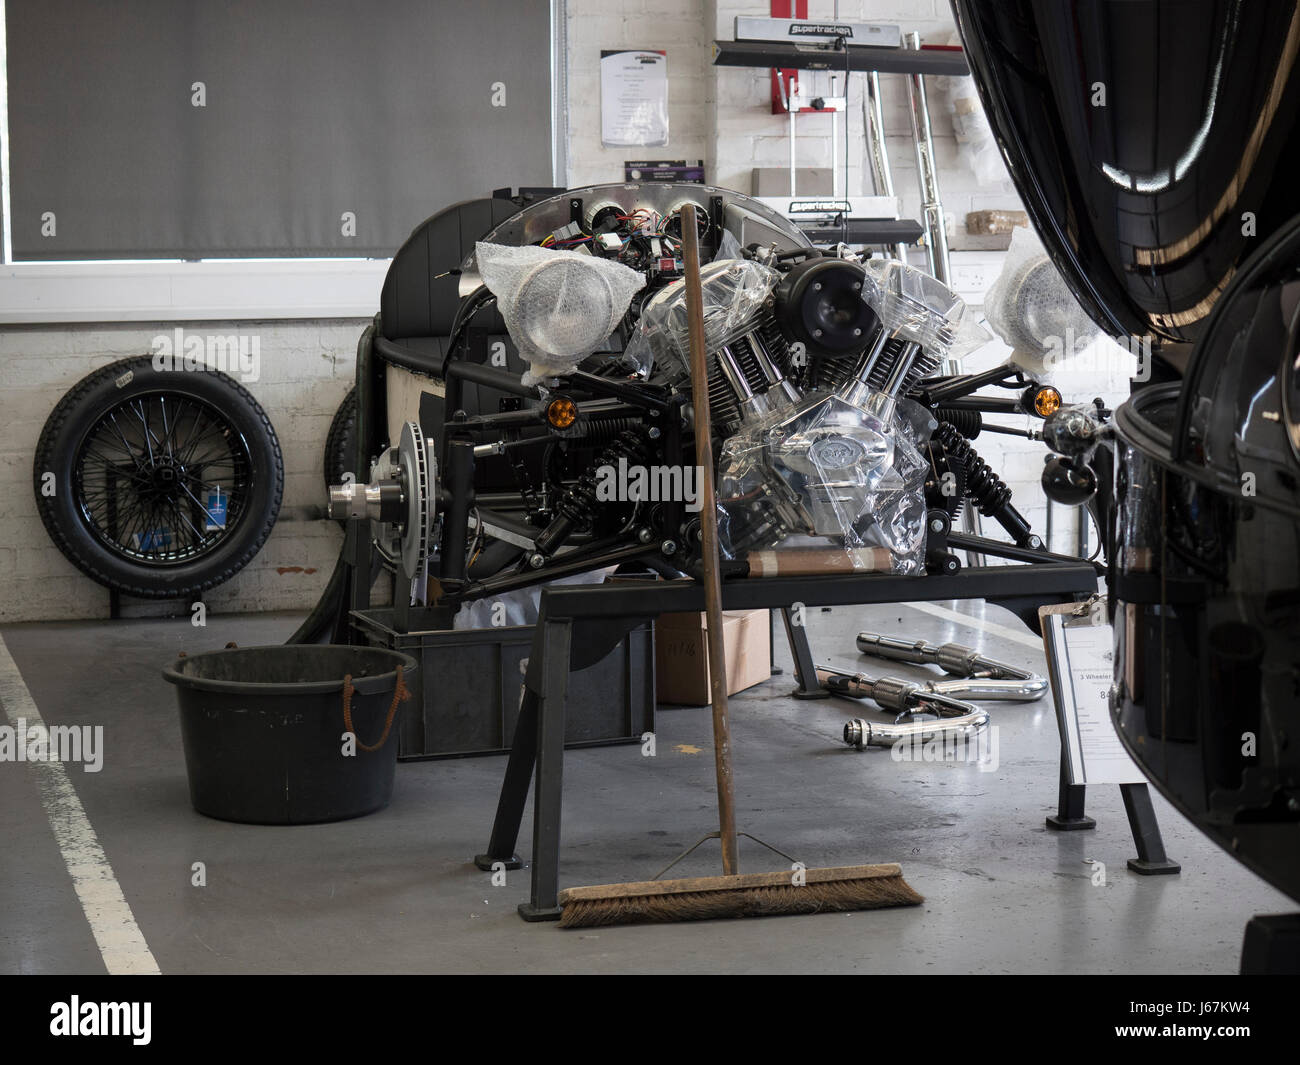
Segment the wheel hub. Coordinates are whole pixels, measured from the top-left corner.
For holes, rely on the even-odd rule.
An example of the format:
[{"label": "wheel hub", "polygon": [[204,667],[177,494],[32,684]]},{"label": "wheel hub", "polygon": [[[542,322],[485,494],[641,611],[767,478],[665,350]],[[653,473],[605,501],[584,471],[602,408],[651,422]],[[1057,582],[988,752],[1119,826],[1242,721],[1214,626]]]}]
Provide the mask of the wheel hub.
[{"label": "wheel hub", "polygon": [[185,471],[183,467],[168,459],[161,459],[154,462],[146,472],[146,482],[142,493],[155,502],[173,502],[178,499],[183,482]]}]

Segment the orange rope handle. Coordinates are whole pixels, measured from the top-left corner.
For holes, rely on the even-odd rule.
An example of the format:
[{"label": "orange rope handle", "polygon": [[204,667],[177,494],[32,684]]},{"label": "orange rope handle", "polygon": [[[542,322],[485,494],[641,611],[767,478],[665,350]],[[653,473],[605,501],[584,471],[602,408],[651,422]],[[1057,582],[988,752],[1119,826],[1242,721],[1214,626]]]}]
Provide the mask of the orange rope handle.
[{"label": "orange rope handle", "polygon": [[383,747],[389,736],[395,717],[399,702],[407,701],[411,694],[404,682],[403,667],[399,664],[396,668],[397,679],[392,703],[388,711],[382,735],[374,745],[368,745],[361,741],[353,725],[351,713],[351,702],[354,691],[351,674],[345,675],[343,686],[343,713],[346,731],[356,738],[358,747],[363,751],[374,752]]}]

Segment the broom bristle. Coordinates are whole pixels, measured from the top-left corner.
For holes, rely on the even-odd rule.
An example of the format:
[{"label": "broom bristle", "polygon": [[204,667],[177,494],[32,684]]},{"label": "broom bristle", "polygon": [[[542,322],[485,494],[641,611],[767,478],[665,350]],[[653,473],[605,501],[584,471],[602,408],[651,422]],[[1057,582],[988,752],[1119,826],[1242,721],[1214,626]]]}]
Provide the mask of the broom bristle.
[{"label": "broom bristle", "polygon": [[836,912],[919,904],[925,900],[908,885],[896,866],[859,867],[860,875],[844,875],[848,870],[835,870],[835,878],[817,879],[818,870],[808,870],[808,882],[795,886],[789,874],[763,874],[702,879],[571,889],[561,892],[562,915],[559,925],[565,928],[590,927],[625,924]]}]

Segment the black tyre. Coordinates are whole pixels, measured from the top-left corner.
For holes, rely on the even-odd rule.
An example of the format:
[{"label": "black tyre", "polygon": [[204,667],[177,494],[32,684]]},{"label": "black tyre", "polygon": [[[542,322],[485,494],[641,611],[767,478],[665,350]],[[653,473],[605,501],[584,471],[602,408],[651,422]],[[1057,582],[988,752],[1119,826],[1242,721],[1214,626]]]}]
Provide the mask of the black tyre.
[{"label": "black tyre", "polygon": [[327,491],[330,486],[342,484],[345,473],[352,472],[357,479],[366,480],[369,471],[354,471],[355,459],[357,411],[357,394],[354,386],[345,396],[333,417],[326,439],[323,457],[323,476]]},{"label": "black tyre", "polygon": [[151,355],[123,359],[90,374],[70,390],[53,410],[38,440],[33,473],[38,511],[54,543],[75,566],[99,583],[138,598],[174,598],[201,593],[231,578],[252,559],[271,533],[283,495],[283,464],[278,441],[266,413],[240,383],[216,370],[155,369]]}]

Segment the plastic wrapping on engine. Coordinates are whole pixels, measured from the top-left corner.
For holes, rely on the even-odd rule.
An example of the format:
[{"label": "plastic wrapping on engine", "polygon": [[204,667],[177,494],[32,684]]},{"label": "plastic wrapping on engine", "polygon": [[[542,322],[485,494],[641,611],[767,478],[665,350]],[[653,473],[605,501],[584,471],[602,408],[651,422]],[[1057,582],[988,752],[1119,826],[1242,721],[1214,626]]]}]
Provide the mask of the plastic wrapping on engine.
[{"label": "plastic wrapping on engine", "polygon": [[[887,422],[836,395],[814,394],[797,404],[745,425],[724,443],[717,468],[718,503],[728,519],[720,525],[720,544],[728,558],[755,560],[777,550],[762,570],[781,573],[782,555],[797,560],[795,572],[873,571],[917,575],[925,573],[926,514],[924,488],[927,466],[921,447],[928,434],[929,412],[903,399]],[[820,550],[821,560],[811,559]]]},{"label": "plastic wrapping on engine", "polygon": [[885,327],[896,335],[920,345],[935,359],[958,358],[975,350],[992,339],[992,335],[975,321],[963,300],[952,290],[929,274],[894,259],[870,259],[864,265],[869,279],[875,283],[864,287],[864,298],[873,304]]},{"label": "plastic wrapping on engine", "polygon": [[628,367],[629,372],[642,380],[649,379],[655,367],[655,356],[649,342],[639,328],[633,333],[624,350],[622,357],[623,364]]},{"label": "plastic wrapping on engine", "polygon": [[573,251],[527,245],[515,247],[477,242],[475,253],[478,271],[485,285],[496,297],[508,331],[521,357],[530,364],[522,379],[525,385],[573,372],[584,359],[600,348],[620,323],[634,295],[645,285],[645,276],[619,263]]},{"label": "plastic wrapping on engine", "polygon": [[[706,350],[712,351],[731,339],[758,315],[780,277],[776,270],[752,260],[738,259],[716,259],[701,270],[702,300]],[[674,363],[684,368],[689,366],[689,327],[685,299],[679,297],[686,282],[679,280],[669,285],[648,302],[642,312],[636,341],[628,346],[631,352],[643,346],[649,349],[656,361]]]},{"label": "plastic wrapping on engine", "polygon": [[[942,358],[964,355],[992,339],[976,322],[959,296],[928,274],[891,259],[866,262],[861,295],[877,314],[887,335],[910,342],[922,350],[909,356],[893,347],[889,359],[912,358],[913,371],[872,371],[870,361],[833,391],[814,391],[765,415],[749,416],[723,444],[718,467],[718,500],[728,513],[725,547],[731,557],[749,560],[751,572],[789,572],[877,571],[916,575],[925,573],[926,513],[924,487],[928,466],[923,453],[933,425],[930,413],[902,394],[915,374],[930,373]],[[745,322],[747,316],[722,314],[741,301],[715,298],[715,325],[706,344],[712,350]],[[737,276],[727,296],[746,289]],[[685,338],[683,326],[660,332]],[[864,392],[862,386],[869,380],[876,389]],[[887,393],[876,382],[890,380]],[[757,311],[759,289],[750,304]]]}]

